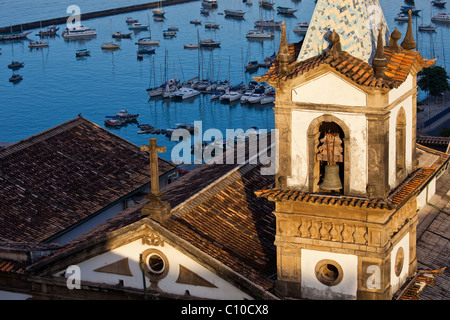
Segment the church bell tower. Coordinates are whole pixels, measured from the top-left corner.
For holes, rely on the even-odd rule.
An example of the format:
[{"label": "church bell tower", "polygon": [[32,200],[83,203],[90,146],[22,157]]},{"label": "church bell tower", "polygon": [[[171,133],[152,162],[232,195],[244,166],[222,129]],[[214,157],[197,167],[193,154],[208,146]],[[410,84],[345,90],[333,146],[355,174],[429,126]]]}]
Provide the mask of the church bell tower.
[{"label": "church bell tower", "polygon": [[276,292],[283,297],[311,299],[390,299],[417,267],[415,248],[417,219],[415,193],[422,168],[417,168],[416,155],[416,104],[417,96],[416,75],[422,68],[430,66],[435,62],[423,59],[415,49],[410,17],[407,32],[400,46],[398,42],[402,36],[397,28],[390,34],[378,0],[360,1],[324,1],[318,0],[307,34],[300,43],[287,44],[284,24],[277,58],[269,72],[254,80],[267,82],[276,88],[275,115],[275,126],[279,133],[279,165],[274,188],[257,191],[257,195],[275,202],[277,261]]}]

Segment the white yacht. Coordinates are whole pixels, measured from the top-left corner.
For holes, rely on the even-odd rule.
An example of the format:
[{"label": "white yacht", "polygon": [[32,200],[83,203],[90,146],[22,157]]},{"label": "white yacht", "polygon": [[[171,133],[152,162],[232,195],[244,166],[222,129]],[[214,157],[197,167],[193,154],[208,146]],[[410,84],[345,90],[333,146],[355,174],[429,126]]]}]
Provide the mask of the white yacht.
[{"label": "white yacht", "polygon": [[179,99],[183,100],[194,97],[200,95],[200,91],[196,90],[192,88],[186,87],[182,87],[176,91],[172,93],[171,97],[172,97],[175,99]]},{"label": "white yacht", "polygon": [[137,45],[142,46],[159,46],[159,40],[152,40],[151,37],[143,37],[145,38],[140,38],[136,43]]},{"label": "white yacht", "polygon": [[243,94],[240,99],[240,103],[247,103],[250,96],[253,94],[254,90],[246,90]]},{"label": "white yacht", "polygon": [[246,35],[246,38],[249,39],[273,39],[274,37],[274,33],[272,32],[265,32],[262,30],[249,30]]},{"label": "white yacht", "polygon": [[218,3],[217,0],[202,0],[201,4],[203,5],[201,6],[208,7],[218,7]]},{"label": "white yacht", "polygon": [[450,14],[446,13],[438,13],[430,19],[433,21],[448,22],[450,22]]},{"label": "white yacht", "polygon": [[242,93],[238,91],[231,90],[227,92],[220,96],[219,101],[224,102],[231,102],[235,101],[240,100],[243,94]]},{"label": "white yacht", "polygon": [[92,29],[81,25],[71,29],[67,28],[63,31],[62,36],[65,40],[78,39],[89,38],[96,37],[97,33],[95,29]]}]

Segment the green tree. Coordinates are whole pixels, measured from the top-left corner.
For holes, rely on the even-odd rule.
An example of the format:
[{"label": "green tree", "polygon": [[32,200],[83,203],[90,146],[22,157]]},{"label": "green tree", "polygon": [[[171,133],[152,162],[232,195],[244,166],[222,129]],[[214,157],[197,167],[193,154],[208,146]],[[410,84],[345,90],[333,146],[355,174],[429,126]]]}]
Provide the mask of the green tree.
[{"label": "green tree", "polygon": [[420,78],[418,81],[418,85],[423,91],[427,91],[430,95],[436,98],[443,95],[446,91],[450,89],[448,81],[449,77],[447,74],[445,69],[439,66],[435,66],[421,70],[418,75]]}]

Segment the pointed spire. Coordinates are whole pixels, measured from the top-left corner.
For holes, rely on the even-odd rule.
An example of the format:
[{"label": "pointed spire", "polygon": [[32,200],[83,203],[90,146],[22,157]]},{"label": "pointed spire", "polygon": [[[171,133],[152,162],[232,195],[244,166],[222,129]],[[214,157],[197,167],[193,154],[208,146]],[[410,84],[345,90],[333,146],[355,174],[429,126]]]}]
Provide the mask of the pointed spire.
[{"label": "pointed spire", "polygon": [[407,32],[403,41],[401,45],[404,49],[408,50],[412,50],[416,48],[416,43],[414,39],[412,28],[412,12],[410,9],[408,13],[409,14],[408,23]]},{"label": "pointed spire", "polygon": [[283,21],[282,23],[281,34],[279,51],[277,55],[276,60],[278,64],[279,72],[279,74],[284,75],[288,73],[289,69],[288,67],[292,59],[291,55],[289,53],[289,49],[287,43],[285,22]]},{"label": "pointed spire", "polygon": [[377,78],[384,78],[385,74],[384,72],[387,65],[387,61],[384,50],[383,35],[383,29],[381,24],[379,31],[378,29],[378,36],[376,52],[375,56],[373,60],[373,64],[375,76]]},{"label": "pointed spire", "polygon": [[398,41],[401,37],[401,33],[398,30],[396,26],[395,29],[392,33],[390,37],[390,39],[389,48],[394,52],[401,52],[402,48],[398,43]]}]

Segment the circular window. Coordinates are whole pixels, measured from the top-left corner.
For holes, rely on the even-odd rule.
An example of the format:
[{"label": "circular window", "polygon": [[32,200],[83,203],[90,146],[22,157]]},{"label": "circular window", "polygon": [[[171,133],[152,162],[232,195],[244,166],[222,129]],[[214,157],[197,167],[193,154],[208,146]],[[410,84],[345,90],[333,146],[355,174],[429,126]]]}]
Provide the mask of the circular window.
[{"label": "circular window", "polygon": [[397,277],[400,276],[401,273],[403,268],[404,260],[404,252],[403,247],[400,247],[397,251],[395,259],[395,273]]},{"label": "circular window", "polygon": [[316,276],[319,281],[323,284],[329,286],[333,286],[339,284],[342,280],[343,276],[343,272],[342,267],[335,261],[326,259],[320,261],[316,264],[315,271]]},{"label": "circular window", "polygon": [[162,273],[164,270],[165,264],[163,259],[160,255],[153,253],[148,258],[148,265],[151,272],[158,274]]},{"label": "circular window", "polygon": [[161,251],[154,249],[146,249],[142,254],[142,259],[144,263],[145,274],[150,278],[155,279],[161,279],[166,276],[169,270],[169,264],[167,259],[165,255]]}]

